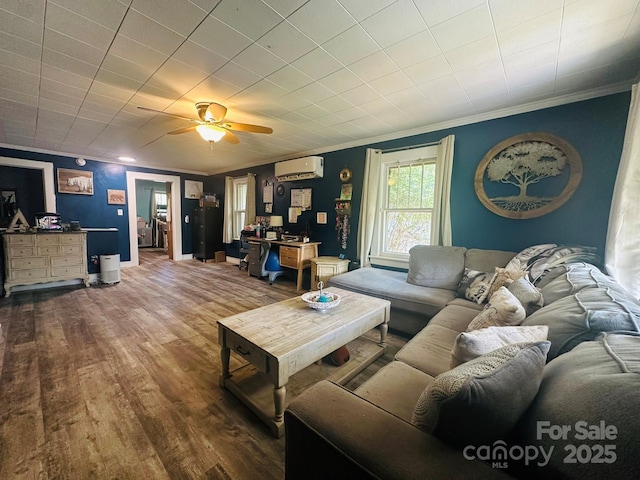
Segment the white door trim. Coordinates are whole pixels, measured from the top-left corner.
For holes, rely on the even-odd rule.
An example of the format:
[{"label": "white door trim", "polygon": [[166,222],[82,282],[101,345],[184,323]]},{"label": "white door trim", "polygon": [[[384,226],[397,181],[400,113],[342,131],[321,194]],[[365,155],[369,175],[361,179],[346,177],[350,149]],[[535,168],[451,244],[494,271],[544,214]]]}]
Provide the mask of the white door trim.
[{"label": "white door trim", "polygon": [[121,263],[123,267],[134,266],[139,265],[137,229],[136,202],[136,180],[147,180],[171,183],[171,202],[170,209],[171,213],[172,229],[173,260],[183,260],[182,248],[181,195],[181,182],[179,176],[174,176],[139,172],[127,171],[126,175],[127,179],[129,230],[130,261]]}]

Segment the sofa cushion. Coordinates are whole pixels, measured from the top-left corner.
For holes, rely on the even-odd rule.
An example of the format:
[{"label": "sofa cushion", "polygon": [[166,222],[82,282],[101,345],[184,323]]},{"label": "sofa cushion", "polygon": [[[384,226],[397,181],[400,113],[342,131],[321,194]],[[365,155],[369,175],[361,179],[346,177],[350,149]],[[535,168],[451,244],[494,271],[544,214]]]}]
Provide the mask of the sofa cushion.
[{"label": "sofa cushion", "polygon": [[[525,471],[527,478],[565,478],[586,479],[633,478],[640,469],[640,457],[637,450],[640,419],[637,411],[640,404],[640,337],[637,333],[618,332],[600,334],[596,340],[582,343],[569,352],[549,362],[545,369],[538,394],[513,431],[509,444],[553,451],[549,462],[540,466],[536,461],[530,462]],[[576,438],[581,432],[577,429],[579,421],[582,428],[590,427],[598,432],[615,429],[615,438],[603,438],[596,440]],[[580,448],[586,445],[586,462],[565,462],[571,451],[564,449],[569,445]],[[566,438],[551,437],[548,432],[550,426],[568,426]],[[613,450],[598,453],[607,445],[613,445]],[[615,461],[611,461],[611,451],[615,454]],[[547,427],[539,435],[541,426]]]},{"label": "sofa cushion", "polygon": [[462,278],[458,286],[457,295],[463,297],[473,302],[480,304],[484,303],[487,297],[488,292],[491,285],[494,274],[489,272],[482,272],[465,268]]},{"label": "sofa cushion", "polygon": [[506,437],[537,394],[550,342],[542,341],[533,343],[522,343],[507,345],[459,366],[436,377],[420,396],[415,408],[412,423],[424,430],[459,448],[471,445],[483,445]]},{"label": "sofa cushion", "polygon": [[468,308],[458,305],[448,305],[430,320],[428,324],[397,352],[395,359],[420,370],[434,377],[449,370],[451,350],[457,335],[466,329],[471,320],[477,315],[478,311],[472,308]]},{"label": "sofa cushion", "polygon": [[515,252],[496,250],[490,250],[471,248],[466,251],[465,256],[465,267],[471,269],[479,271],[494,272],[496,267],[504,267],[516,254]]},{"label": "sofa cushion", "polygon": [[477,330],[460,333],[456,339],[451,354],[451,369],[459,365],[497,349],[503,346],[514,343],[533,342],[547,340],[548,330],[548,326],[539,325],[535,326],[492,326]]},{"label": "sofa cushion", "polygon": [[634,331],[640,331],[640,303],[627,293],[605,288],[586,288],[573,295],[562,298],[533,313],[522,322],[523,325],[547,325],[549,329],[548,339],[552,342],[548,358],[551,359],[569,351],[582,342],[592,340],[601,332],[621,330]]},{"label": "sofa cushion", "polygon": [[412,284],[427,287],[438,288],[456,291],[464,270],[465,254],[466,249],[463,247],[443,246],[421,245],[416,245],[409,250],[409,268],[407,281]]},{"label": "sofa cushion", "polygon": [[493,294],[486,306],[471,322],[467,328],[467,331],[476,330],[490,326],[495,326],[518,325],[523,321],[526,315],[524,308],[517,298],[503,286],[499,288],[497,292]]},{"label": "sofa cushion", "polygon": [[[329,281],[329,285],[389,300],[392,308],[410,311],[425,317],[425,321],[439,311],[456,296],[454,291],[413,285],[407,282],[407,273],[371,267],[365,267],[332,277]],[[393,327],[393,317],[390,323]]]},{"label": "sofa cushion", "polygon": [[353,391],[358,395],[363,398],[410,423],[414,408],[420,395],[429,384],[433,381],[434,377],[398,361],[391,361]]},{"label": "sofa cushion", "polygon": [[550,304],[561,298],[574,294],[585,288],[602,287],[608,287],[612,289],[620,291],[625,289],[612,278],[603,273],[594,265],[582,262],[579,262],[555,267],[546,273],[536,284],[541,291],[544,297],[545,304]]},{"label": "sofa cushion", "polygon": [[544,305],[544,298],[542,293],[525,277],[522,277],[509,284],[507,288],[520,302],[523,306],[527,316],[538,310]]}]

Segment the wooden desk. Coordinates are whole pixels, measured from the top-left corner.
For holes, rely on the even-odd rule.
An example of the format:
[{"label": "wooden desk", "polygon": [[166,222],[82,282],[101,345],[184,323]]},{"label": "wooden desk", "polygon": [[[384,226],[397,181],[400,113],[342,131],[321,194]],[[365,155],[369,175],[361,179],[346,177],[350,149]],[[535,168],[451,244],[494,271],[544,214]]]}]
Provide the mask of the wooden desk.
[{"label": "wooden desk", "polygon": [[297,270],[297,289],[299,292],[302,288],[303,269],[310,268],[311,264],[310,260],[318,256],[318,246],[322,242],[290,242],[274,240],[268,240],[263,238],[249,237],[248,242],[260,242],[267,247],[264,255],[266,260],[267,253],[273,244],[279,246],[279,261],[281,266]]}]

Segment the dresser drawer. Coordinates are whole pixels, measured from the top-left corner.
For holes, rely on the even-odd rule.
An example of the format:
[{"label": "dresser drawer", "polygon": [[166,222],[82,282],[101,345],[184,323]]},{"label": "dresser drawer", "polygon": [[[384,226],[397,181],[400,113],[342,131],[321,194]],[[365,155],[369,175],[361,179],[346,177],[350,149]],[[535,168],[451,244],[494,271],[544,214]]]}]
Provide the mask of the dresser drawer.
[{"label": "dresser drawer", "polygon": [[37,249],[37,255],[43,256],[56,255],[60,254],[60,246],[56,245],[51,245],[49,246],[38,246]]},{"label": "dresser drawer", "polygon": [[9,249],[9,256],[13,258],[18,257],[32,257],[36,256],[36,247],[30,246],[10,246]]},{"label": "dresser drawer", "polygon": [[67,255],[65,256],[55,256],[51,257],[51,267],[57,266],[72,265],[82,265],[82,257],[78,255]]},{"label": "dresser drawer", "polygon": [[7,239],[9,245],[12,246],[24,245],[25,246],[35,245],[36,237],[35,235],[23,235],[19,234],[13,235],[14,234],[9,234],[4,237]]},{"label": "dresser drawer", "polygon": [[249,362],[261,371],[266,373],[267,371],[268,359],[265,353],[254,345],[242,337],[228,330],[225,330],[224,338],[225,336],[224,346],[228,347],[231,351],[235,353]]},{"label": "dresser drawer", "polygon": [[84,270],[82,265],[70,265],[64,266],[52,266],[51,271],[51,276],[54,277],[82,276],[84,272],[82,271]]},{"label": "dresser drawer", "polygon": [[44,267],[48,267],[48,262],[46,257],[27,257],[23,258],[10,258],[10,264],[11,269],[18,269],[22,270],[27,269],[34,269]]},{"label": "dresser drawer", "polygon": [[62,245],[61,248],[61,253],[67,255],[80,255],[83,253],[82,244],[77,244],[79,245]]},{"label": "dresser drawer", "polygon": [[299,260],[300,249],[293,247],[280,246],[280,264],[283,266],[293,268],[298,268]]},{"label": "dresser drawer", "polygon": [[60,234],[54,233],[48,234],[42,234],[37,236],[36,242],[38,246],[46,246],[59,245],[59,240]]},{"label": "dresser drawer", "polygon": [[60,243],[63,245],[82,245],[84,235],[82,234],[61,234],[59,235],[60,239]]},{"label": "dresser drawer", "polygon": [[17,269],[10,272],[10,279],[12,282],[35,281],[40,280],[45,281],[49,281],[49,270],[46,268],[40,268],[38,269],[29,269],[21,270]]}]

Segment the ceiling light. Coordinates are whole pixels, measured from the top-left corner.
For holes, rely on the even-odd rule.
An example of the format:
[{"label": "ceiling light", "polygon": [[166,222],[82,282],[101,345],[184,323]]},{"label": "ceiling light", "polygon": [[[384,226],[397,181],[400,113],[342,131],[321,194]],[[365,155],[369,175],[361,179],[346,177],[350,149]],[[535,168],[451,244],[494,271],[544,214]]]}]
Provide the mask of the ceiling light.
[{"label": "ceiling light", "polygon": [[204,125],[198,125],[196,128],[197,131],[205,141],[212,142],[216,142],[222,139],[226,133],[226,130],[220,127],[213,125],[206,124]]},{"label": "ceiling light", "polygon": [[122,161],[133,162],[137,161],[135,159],[135,158],[127,156],[119,156],[118,159]]}]

